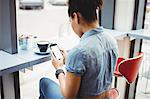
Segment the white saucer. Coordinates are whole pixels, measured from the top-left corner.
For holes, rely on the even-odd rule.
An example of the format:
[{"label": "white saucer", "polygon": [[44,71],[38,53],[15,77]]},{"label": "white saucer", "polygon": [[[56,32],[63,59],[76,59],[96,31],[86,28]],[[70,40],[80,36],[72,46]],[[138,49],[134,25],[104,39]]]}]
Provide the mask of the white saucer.
[{"label": "white saucer", "polygon": [[34,52],[35,54],[42,55],[46,55],[50,54],[50,50],[48,48],[46,52],[40,52],[39,49],[35,49]]}]

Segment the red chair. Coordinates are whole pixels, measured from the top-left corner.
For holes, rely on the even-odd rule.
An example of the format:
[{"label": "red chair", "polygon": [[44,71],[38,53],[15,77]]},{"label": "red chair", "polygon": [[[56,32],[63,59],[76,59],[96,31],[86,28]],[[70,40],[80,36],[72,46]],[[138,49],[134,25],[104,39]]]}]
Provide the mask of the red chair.
[{"label": "red chair", "polygon": [[121,65],[119,63],[124,60],[126,60],[124,58],[120,57],[119,57],[117,61],[116,67],[114,72],[115,76],[121,76],[123,75],[119,72],[118,68],[119,70],[118,66]]},{"label": "red chair", "polygon": [[114,74],[116,77],[124,76],[129,84],[130,83],[131,83],[135,81],[138,74],[139,70],[143,57],[144,53],[142,52],[137,56],[132,58],[126,59],[122,58],[118,58],[117,64],[116,67]]}]

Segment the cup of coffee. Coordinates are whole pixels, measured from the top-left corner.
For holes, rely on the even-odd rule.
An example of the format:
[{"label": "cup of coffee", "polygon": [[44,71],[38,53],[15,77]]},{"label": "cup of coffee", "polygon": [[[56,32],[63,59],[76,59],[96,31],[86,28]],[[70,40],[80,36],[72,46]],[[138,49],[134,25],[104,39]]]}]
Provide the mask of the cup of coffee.
[{"label": "cup of coffee", "polygon": [[38,41],[37,44],[38,47],[40,52],[46,52],[48,48],[50,43],[47,41]]}]

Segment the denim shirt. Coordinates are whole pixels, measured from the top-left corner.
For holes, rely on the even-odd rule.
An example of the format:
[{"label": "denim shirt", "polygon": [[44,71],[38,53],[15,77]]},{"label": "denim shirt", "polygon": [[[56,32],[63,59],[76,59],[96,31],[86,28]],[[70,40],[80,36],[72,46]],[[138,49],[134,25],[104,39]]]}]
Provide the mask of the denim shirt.
[{"label": "denim shirt", "polygon": [[107,33],[104,31],[102,27],[100,27],[88,31],[84,33],[78,45],[71,50],[68,55],[66,62],[66,68],[67,72],[69,72],[73,73],[78,76],[81,76],[81,81],[79,90],[77,95],[78,99],[82,99],[83,97],[92,96],[98,95],[105,91],[112,82],[112,78],[118,55],[118,49],[117,45],[116,40]]}]

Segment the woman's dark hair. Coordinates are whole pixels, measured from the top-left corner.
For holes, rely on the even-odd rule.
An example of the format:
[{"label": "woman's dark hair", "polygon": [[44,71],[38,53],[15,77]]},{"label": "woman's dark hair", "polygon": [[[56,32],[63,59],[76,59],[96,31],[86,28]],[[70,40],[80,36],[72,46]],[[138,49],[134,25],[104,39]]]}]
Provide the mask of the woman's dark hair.
[{"label": "woman's dark hair", "polygon": [[73,14],[75,12],[79,12],[81,14],[85,21],[89,22],[89,23],[94,21],[97,20],[96,8],[97,10],[99,8],[101,10],[103,4],[103,0],[70,0],[68,1],[69,9],[68,7],[68,12],[69,18],[71,15],[72,19],[74,17]]}]

